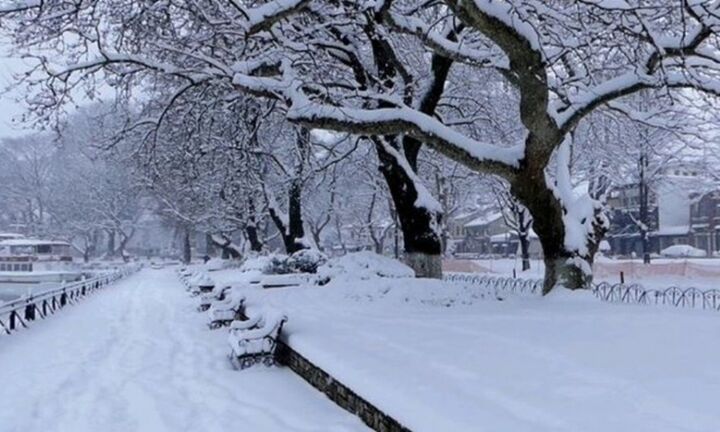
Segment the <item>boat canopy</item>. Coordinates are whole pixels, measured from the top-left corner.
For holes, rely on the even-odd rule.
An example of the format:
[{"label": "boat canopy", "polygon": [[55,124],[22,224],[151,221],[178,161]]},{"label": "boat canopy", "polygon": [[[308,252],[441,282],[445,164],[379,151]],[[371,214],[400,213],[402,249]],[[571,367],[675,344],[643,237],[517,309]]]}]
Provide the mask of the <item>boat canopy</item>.
[{"label": "boat canopy", "polygon": [[33,239],[18,238],[0,241],[0,255],[10,256],[25,255],[38,255],[69,256],[71,247],[69,243],[62,241],[45,240]]}]

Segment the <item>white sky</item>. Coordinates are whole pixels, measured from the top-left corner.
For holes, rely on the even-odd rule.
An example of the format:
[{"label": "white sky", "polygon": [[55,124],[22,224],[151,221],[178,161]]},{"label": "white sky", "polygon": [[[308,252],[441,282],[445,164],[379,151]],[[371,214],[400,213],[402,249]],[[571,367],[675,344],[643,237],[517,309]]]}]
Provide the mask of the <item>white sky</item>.
[{"label": "white sky", "polygon": [[29,133],[31,130],[28,126],[19,123],[20,117],[23,113],[25,109],[22,99],[22,94],[20,90],[14,87],[15,83],[14,74],[23,72],[27,67],[20,58],[7,57],[5,53],[0,52],[0,94],[0,138],[13,136],[17,136]]}]

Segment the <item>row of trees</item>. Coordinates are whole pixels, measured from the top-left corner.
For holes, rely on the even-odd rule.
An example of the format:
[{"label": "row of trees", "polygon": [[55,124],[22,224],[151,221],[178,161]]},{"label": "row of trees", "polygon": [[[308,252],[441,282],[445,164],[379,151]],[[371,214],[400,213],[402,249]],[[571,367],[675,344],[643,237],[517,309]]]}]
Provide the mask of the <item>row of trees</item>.
[{"label": "row of trees", "polygon": [[71,118],[71,122],[65,125],[59,139],[53,134],[40,134],[5,140],[0,145],[0,172],[2,176],[0,198],[0,214],[2,225],[30,236],[64,238],[87,260],[94,256],[117,257],[122,256],[134,232],[144,207],[143,195],[134,179],[133,168],[114,152],[105,152],[97,145],[99,137],[92,128],[97,126],[89,114],[80,112]]},{"label": "row of trees", "polygon": [[[615,117],[657,129],[668,117],[664,111],[686,98],[718,94],[717,30],[720,7],[714,2],[604,1],[478,0],[343,2],[319,0],[129,2],[118,0],[45,2],[32,0],[7,2],[0,9],[4,26],[20,52],[37,59],[37,67],[24,78],[35,115],[48,120],[81,89],[93,94],[108,87],[137,113],[122,133],[142,141],[147,165],[153,167],[152,185],[162,195],[163,185],[181,188],[166,194],[176,201],[223,200],[227,206],[213,217],[252,232],[260,202],[265,205],[289,253],[309,244],[302,218],[303,193],[318,172],[329,172],[347,157],[346,145],[373,148],[377,163],[364,154],[363,162],[377,164],[402,234],[405,260],[422,276],[439,277],[442,248],[443,198],[447,184],[431,189],[432,177],[421,162],[423,154],[443,155],[471,172],[497,176],[527,213],[542,244],[546,270],[544,292],[558,285],[579,289],[590,283],[593,258],[608,227],[602,204],[608,178],[591,154],[606,154],[624,143],[611,136],[592,141],[593,124]],[[310,129],[331,130],[337,142],[323,154],[313,150]],[[232,168],[223,181],[197,182],[200,173],[218,173],[219,162]],[[579,176],[570,166],[576,164],[587,182],[582,192],[576,187]],[[635,100],[644,94],[653,101],[649,109]],[[191,220],[208,217],[176,211]]]}]

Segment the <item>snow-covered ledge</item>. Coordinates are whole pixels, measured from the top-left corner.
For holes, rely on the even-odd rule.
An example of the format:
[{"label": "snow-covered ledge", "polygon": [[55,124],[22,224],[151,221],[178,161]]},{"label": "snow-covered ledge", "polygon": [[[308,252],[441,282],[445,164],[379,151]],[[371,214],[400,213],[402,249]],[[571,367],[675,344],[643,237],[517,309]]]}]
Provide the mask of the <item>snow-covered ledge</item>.
[{"label": "snow-covered ledge", "polygon": [[361,397],[351,389],[301,355],[281,339],[278,343],[276,354],[277,362],[288,367],[314,387],[320,391],[341,408],[358,417],[368,426],[372,429],[379,432],[411,432],[409,429],[371,403]]}]

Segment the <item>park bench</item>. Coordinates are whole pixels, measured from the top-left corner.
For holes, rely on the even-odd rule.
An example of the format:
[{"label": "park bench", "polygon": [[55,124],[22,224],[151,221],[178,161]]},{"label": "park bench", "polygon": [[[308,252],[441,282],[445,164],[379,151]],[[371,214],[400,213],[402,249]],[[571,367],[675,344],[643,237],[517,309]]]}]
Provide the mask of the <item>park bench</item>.
[{"label": "park bench", "polygon": [[244,308],[246,297],[235,290],[226,291],[224,300],[217,300],[210,305],[208,312],[208,328],[215,329],[228,325],[234,321],[245,317]]},{"label": "park bench", "polygon": [[192,296],[197,296],[201,294],[206,294],[212,292],[215,286],[215,282],[208,276],[204,273],[200,273],[195,277],[190,282],[189,290]]},{"label": "park bench", "polygon": [[240,370],[262,363],[267,366],[275,365],[275,353],[277,346],[277,342],[287,318],[284,314],[275,310],[267,309],[245,321],[234,321],[231,326],[228,339],[231,346],[230,361],[235,368]]},{"label": "park bench", "polygon": [[185,287],[189,290],[191,283],[198,275],[192,271],[186,270],[186,271],[181,273],[180,277],[182,282]]},{"label": "park bench", "polygon": [[202,293],[200,296],[200,304],[198,307],[198,311],[204,311],[208,310],[213,302],[217,301],[221,301],[225,299],[227,295],[230,291],[232,287],[228,285],[218,289],[214,289],[210,292],[206,293]]},{"label": "park bench", "polygon": [[292,273],[290,274],[269,275],[261,278],[260,283],[263,289],[293,287],[309,283],[314,275],[303,273]]}]

